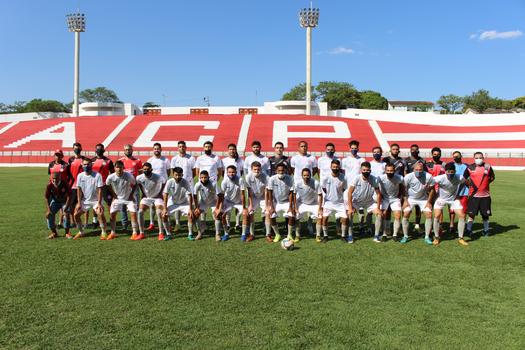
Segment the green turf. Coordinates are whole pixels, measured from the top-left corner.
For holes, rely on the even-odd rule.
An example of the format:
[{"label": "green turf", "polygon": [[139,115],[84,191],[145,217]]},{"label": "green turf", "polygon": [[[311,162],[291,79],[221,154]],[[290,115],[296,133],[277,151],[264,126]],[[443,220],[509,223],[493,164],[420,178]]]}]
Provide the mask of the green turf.
[{"label": "green turf", "polygon": [[43,188],[47,178],[43,169],[0,169],[0,237],[0,348],[19,349],[92,349],[231,348],[430,349],[525,349],[525,225],[523,172],[497,172],[497,179],[492,188],[494,216],[492,220],[495,236],[476,240],[468,247],[461,247],[453,240],[444,241],[440,247],[426,246],[420,238],[405,245],[389,242],[377,245],[371,239],[359,240],[352,247],[335,239],[323,246],[310,239],[300,242],[296,251],[288,252],[261,239],[244,245],[237,238],[219,245],[211,238],[192,243],[179,236],[171,242],[159,242],[153,239],[135,243],[123,237],[107,242],[90,237],[77,241],[45,240]]}]

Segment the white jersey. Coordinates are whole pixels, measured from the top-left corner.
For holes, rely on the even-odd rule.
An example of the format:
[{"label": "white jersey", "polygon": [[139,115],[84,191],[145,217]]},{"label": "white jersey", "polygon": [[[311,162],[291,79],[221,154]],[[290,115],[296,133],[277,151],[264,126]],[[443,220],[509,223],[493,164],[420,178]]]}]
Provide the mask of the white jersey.
[{"label": "white jersey", "polygon": [[342,160],[342,164],[341,167],[345,174],[348,184],[356,177],[360,175],[361,171],[361,164],[366,161],[365,160],[365,159],[359,156],[354,157],[352,156],[347,156]]},{"label": "white jersey", "polygon": [[142,187],[143,192],[143,196],[147,198],[161,198],[161,191],[163,186],[165,182],[164,178],[157,174],[153,173],[149,179],[145,174],[139,175],[136,180],[138,184]]},{"label": "white jersey", "polygon": [[294,187],[294,191],[296,196],[297,205],[303,204],[310,205],[318,205],[318,196],[322,193],[322,189],[319,182],[312,177],[308,183],[304,183],[304,179],[300,182],[295,183]]},{"label": "white jersey", "polygon": [[368,179],[364,179],[362,175],[361,175],[354,178],[350,183],[350,187],[354,187],[354,190],[352,194],[352,201],[359,203],[369,203],[374,201],[374,194],[376,193],[376,189],[379,189],[379,183],[378,178],[372,175],[369,175]]},{"label": "white jersey", "polygon": [[328,157],[326,154],[318,158],[317,163],[318,161],[319,176],[320,180],[331,175],[331,163],[333,160],[337,160],[339,159],[335,156],[332,158]]},{"label": "white jersey", "polygon": [[262,172],[267,175],[270,175],[270,164],[269,159],[265,156],[261,154],[258,156],[254,154],[251,154],[245,158],[244,165],[244,173],[246,174],[250,174],[251,172],[251,167],[252,163],[256,161],[260,163]]},{"label": "white jersey", "polygon": [[188,181],[183,178],[178,182],[173,178],[170,178],[167,182],[164,188],[163,193],[168,195],[172,200],[174,205],[185,205],[189,204],[188,196],[192,195],[193,191],[192,187]]},{"label": "white jersey", "polygon": [[101,175],[97,172],[92,171],[89,175],[84,172],[78,174],[77,181],[77,188],[81,188],[83,195],[83,199],[86,201],[92,201],[90,202],[98,201],[98,194],[97,189],[103,187],[104,185]]},{"label": "white jersey", "polygon": [[187,180],[189,183],[193,183],[193,170],[195,167],[195,158],[188,154],[184,154],[186,155],[182,156],[179,154],[175,156],[174,156],[171,161],[171,167],[173,170],[176,166],[182,168],[183,172],[183,178]]},{"label": "white jersey", "polygon": [[370,162],[371,166],[371,175],[376,176],[374,177],[379,177],[384,174],[385,174],[386,163],[382,161],[380,162],[373,160]]},{"label": "white jersey", "polygon": [[462,175],[455,174],[450,181],[445,173],[444,175],[439,175],[433,178],[435,182],[439,187],[439,199],[449,202],[455,200],[457,196],[460,185],[464,184],[465,180]]},{"label": "white jersey", "polygon": [[324,202],[326,203],[328,202],[334,204],[344,204],[344,193],[347,188],[347,182],[346,178],[344,174],[341,173],[337,176],[333,176],[333,174],[327,177],[323,178],[321,185],[324,192]]},{"label": "white jersey", "polygon": [[399,198],[400,186],[403,182],[403,177],[398,174],[394,174],[393,178],[389,178],[385,173],[379,177],[380,186],[383,199],[391,200],[392,199]]},{"label": "white jersey", "polygon": [[200,181],[195,184],[194,189],[194,194],[197,198],[199,202],[199,207],[212,207],[216,205],[217,201],[217,196],[222,193],[217,183],[210,181],[205,185]]},{"label": "white jersey", "polygon": [[133,188],[136,184],[136,180],[132,174],[127,172],[123,172],[123,174],[119,177],[115,172],[109,175],[106,180],[106,185],[111,186],[111,187],[117,196],[117,199],[122,200],[129,200]]},{"label": "white jersey", "polygon": [[271,176],[268,182],[267,186],[267,190],[271,190],[273,197],[273,201],[277,203],[289,203],[289,196],[290,192],[293,192],[294,186],[294,182],[293,178],[289,175],[285,174],[281,180],[278,175]]},{"label": "white jersey", "polygon": [[147,162],[151,164],[153,172],[154,173],[159,175],[163,178],[165,183],[168,179],[168,172],[170,169],[170,162],[167,157],[162,156],[158,158],[154,156],[148,159]]},{"label": "white jersey", "polygon": [[404,182],[407,194],[409,199],[420,200],[427,200],[429,192],[432,186],[436,185],[434,179],[429,173],[423,171],[421,177],[416,177],[414,172],[407,174],[404,178]]},{"label": "white jersey", "polygon": [[317,159],[312,155],[309,154],[305,155],[301,155],[297,154],[291,157],[291,166],[294,170],[294,181],[298,182],[302,181],[302,169],[308,168],[311,172],[312,177],[313,175],[313,169],[318,167],[317,163]]},{"label": "white jersey", "polygon": [[221,190],[224,195],[225,200],[227,200],[235,204],[242,204],[242,193],[246,188],[245,183],[243,178],[238,176],[233,180],[226,176],[223,180],[221,184]]},{"label": "white jersey", "polygon": [[227,168],[232,165],[236,167],[237,171],[237,176],[242,176],[243,169],[244,165],[244,161],[239,156],[237,159],[229,157],[226,157],[222,159],[222,163],[225,171],[225,175],[227,172]]},{"label": "white jersey", "polygon": [[209,155],[203,154],[196,159],[195,167],[199,169],[199,172],[205,170],[209,173],[209,179],[213,182],[218,182],[218,173],[219,169],[223,169],[223,164],[219,156],[213,154]]},{"label": "white jersey", "polygon": [[262,173],[257,177],[252,173],[245,176],[246,188],[250,190],[250,193],[252,197],[252,200],[265,200],[265,192],[267,184],[269,178],[266,174]]}]

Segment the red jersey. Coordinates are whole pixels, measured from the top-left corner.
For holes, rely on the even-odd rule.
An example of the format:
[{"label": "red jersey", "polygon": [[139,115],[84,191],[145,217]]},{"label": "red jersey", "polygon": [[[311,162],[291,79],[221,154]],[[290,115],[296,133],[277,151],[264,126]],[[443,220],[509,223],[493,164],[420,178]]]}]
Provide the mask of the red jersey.
[{"label": "red jersey", "polygon": [[92,159],[93,166],[92,167],[93,171],[100,173],[101,177],[105,185],[106,180],[109,175],[110,174],[114,172],[114,164],[108,157],[104,156],[102,158],[98,158],[96,157]]},{"label": "red jersey", "polygon": [[125,156],[119,159],[119,160],[123,162],[124,164],[124,171],[131,173],[135,178],[139,175],[139,170],[141,170],[143,166],[141,160],[137,158],[133,157],[129,158]]},{"label": "red jersey", "polygon": [[69,164],[62,160],[61,159],[58,163],[55,161],[51,161],[48,166],[48,175],[50,175],[50,181],[51,179],[51,175],[55,173],[60,173],[61,181],[65,183],[69,183],[70,181],[70,175]]},{"label": "red jersey", "polygon": [[486,163],[480,166],[473,164],[469,165],[465,173],[471,180],[471,185],[469,188],[469,196],[474,197],[490,197],[490,183],[495,177],[492,167]]},{"label": "red jersey", "polygon": [[49,202],[53,200],[60,203],[66,203],[66,202],[70,195],[71,190],[67,183],[61,181],[58,186],[56,186],[52,183],[48,183],[47,187],[46,185],[45,197]]},{"label": "red jersey", "polygon": [[76,189],[77,188],[76,183],[77,185],[77,178],[79,173],[83,172],[83,168],[82,163],[84,159],[87,159],[87,157],[81,156],[78,158],[74,156],[71,156],[68,161],[70,173],[70,184],[72,189]]},{"label": "red jersey", "polygon": [[[433,176],[431,177],[435,177],[439,175],[445,174],[445,172],[444,165],[442,161],[439,161],[439,163],[435,163],[434,161],[430,161],[426,163],[427,172]],[[435,191],[438,192],[439,188],[439,184],[435,184]]]}]

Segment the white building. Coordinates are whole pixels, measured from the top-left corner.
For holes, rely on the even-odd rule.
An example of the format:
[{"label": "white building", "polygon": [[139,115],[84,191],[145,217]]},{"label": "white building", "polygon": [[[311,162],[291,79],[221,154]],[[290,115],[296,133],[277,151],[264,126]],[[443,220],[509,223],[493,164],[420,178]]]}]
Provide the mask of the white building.
[{"label": "white building", "polygon": [[405,112],[409,111],[420,112],[433,112],[434,106],[433,102],[423,101],[388,101],[388,110],[401,111]]},{"label": "white building", "polygon": [[79,105],[79,116],[106,116],[129,115],[137,115],[142,114],[142,110],[134,104],[128,103],[110,103],[90,102],[86,102]]}]

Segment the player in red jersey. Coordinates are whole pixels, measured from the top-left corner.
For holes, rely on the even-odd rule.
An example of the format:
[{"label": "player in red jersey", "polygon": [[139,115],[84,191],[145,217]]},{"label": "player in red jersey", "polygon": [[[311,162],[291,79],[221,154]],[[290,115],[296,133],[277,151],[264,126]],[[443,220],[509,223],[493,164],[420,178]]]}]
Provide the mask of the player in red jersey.
[{"label": "player in red jersey", "polygon": [[[69,184],[70,182],[70,177],[69,164],[63,160],[64,155],[62,149],[57,149],[54,153],[54,160],[49,163],[48,168],[48,175],[50,175],[50,183],[52,180],[53,174],[58,173],[60,176],[60,181],[63,183],[68,185],[68,189],[70,190]],[[65,210],[60,209],[59,222],[58,227],[60,228],[62,227],[66,217]],[[67,228],[69,227],[63,226]]]},{"label": "player in red jersey", "polygon": [[[49,230],[51,231],[47,238],[50,239],[58,238],[58,235],[55,223],[55,215],[60,210],[67,213],[69,205],[71,192],[68,183],[62,180],[61,174],[58,172],[53,172],[51,176],[51,181],[47,184],[45,193],[46,213],[45,215],[47,220]],[[69,215],[65,215],[65,221],[64,225],[66,237],[71,239],[69,224]]]},{"label": "player in red jersey", "polygon": [[[126,144],[124,147],[124,156],[119,159],[124,165],[124,171],[130,173],[135,178],[142,173],[142,169],[143,165],[141,160],[133,156],[133,148],[131,144]],[[122,226],[127,230],[128,224],[127,206],[123,206],[121,212],[121,218]],[[134,199],[135,205],[138,209],[139,190],[137,189],[134,193]]]},{"label": "player in red jersey", "polygon": [[[76,141],[73,145],[74,156],[70,157],[68,161],[70,173],[70,177],[71,197],[69,210],[71,214],[73,213],[76,207],[77,203],[77,179],[79,174],[83,171],[83,167],[82,163],[84,159],[89,159],[81,155],[82,151],[82,145]],[[70,222],[72,225],[71,227],[76,224],[75,217],[72,215],[71,219]]]},{"label": "player in red jersey", "polygon": [[464,175],[468,180],[467,182],[469,186],[468,214],[471,220],[468,221],[467,226],[467,234],[472,235],[472,227],[475,216],[479,213],[481,214],[483,221],[483,234],[485,237],[489,235],[489,218],[492,214],[491,207],[490,184],[495,180],[495,175],[491,166],[484,161],[484,156],[482,152],[476,152],[474,155],[474,163],[469,165]]},{"label": "player in red jersey", "polygon": [[[102,192],[102,198],[106,203],[109,208],[111,205],[112,197],[110,193],[106,184],[106,179],[110,174],[115,172],[114,165],[110,159],[104,155],[105,151],[104,145],[100,143],[96,145],[95,152],[96,156],[92,160],[92,169],[101,175],[103,183]],[[99,224],[95,212],[93,218],[93,223],[95,227]],[[86,223],[87,221],[87,215],[86,217]]]}]

